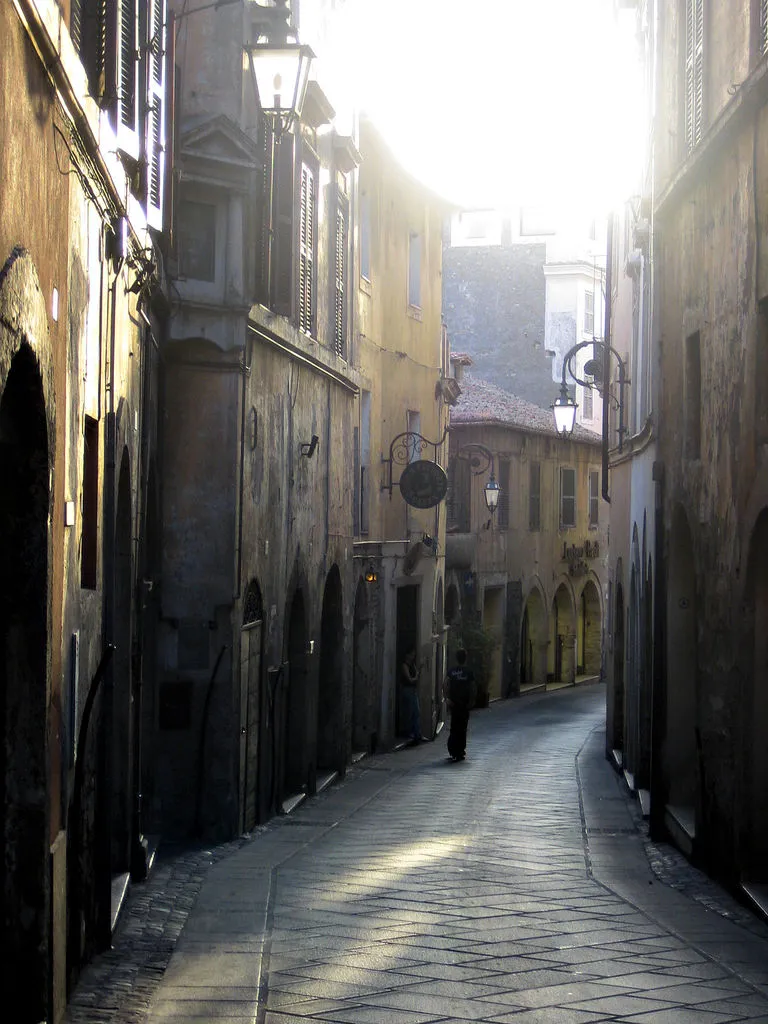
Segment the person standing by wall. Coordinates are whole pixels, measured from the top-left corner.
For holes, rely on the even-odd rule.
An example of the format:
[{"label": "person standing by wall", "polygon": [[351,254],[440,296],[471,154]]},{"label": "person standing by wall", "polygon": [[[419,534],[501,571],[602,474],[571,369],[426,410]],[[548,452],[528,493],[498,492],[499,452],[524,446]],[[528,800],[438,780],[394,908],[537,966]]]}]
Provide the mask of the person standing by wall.
[{"label": "person standing by wall", "polygon": [[476,689],[474,674],[466,665],[466,651],[460,648],[456,653],[456,664],[447,674],[444,687],[444,695],[450,711],[451,719],[450,732],[447,745],[449,755],[453,761],[463,760],[466,755],[466,741],[469,713],[475,703]]},{"label": "person standing by wall", "polygon": [[413,744],[421,742],[422,736],[421,731],[418,686],[420,671],[420,667],[416,659],[416,650],[411,648],[406,654],[400,670],[400,679],[403,713],[403,719],[409,740]]}]

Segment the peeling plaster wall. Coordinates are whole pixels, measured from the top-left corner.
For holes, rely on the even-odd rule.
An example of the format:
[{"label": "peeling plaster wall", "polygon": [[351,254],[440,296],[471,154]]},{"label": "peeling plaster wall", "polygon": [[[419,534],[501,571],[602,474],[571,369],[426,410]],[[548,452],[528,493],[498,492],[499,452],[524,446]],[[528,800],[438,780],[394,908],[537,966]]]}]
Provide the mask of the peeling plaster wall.
[{"label": "peeling plaster wall", "polygon": [[[659,450],[665,469],[665,521],[669,532],[675,503],[681,503],[691,529],[696,570],[697,630],[696,726],[700,735],[698,812],[705,856],[721,870],[735,871],[744,808],[741,781],[750,740],[741,733],[752,681],[744,673],[740,647],[745,643],[744,580],[750,532],[760,509],[768,500],[768,468],[758,434],[758,414],[766,399],[765,358],[758,354],[759,320],[757,303],[766,296],[766,223],[763,197],[768,181],[768,120],[759,108],[753,119],[744,113],[727,140],[714,142],[665,204],[657,221],[660,228],[659,252],[661,395]],[[699,332],[701,373],[700,455],[695,458],[686,443],[691,414],[687,393],[685,339]],[[719,89],[726,63],[743,60],[743,17],[738,18],[712,51],[712,103],[727,101]],[[725,5],[714,5],[714,24],[726,16]],[[667,688],[679,682],[669,678]]]}]

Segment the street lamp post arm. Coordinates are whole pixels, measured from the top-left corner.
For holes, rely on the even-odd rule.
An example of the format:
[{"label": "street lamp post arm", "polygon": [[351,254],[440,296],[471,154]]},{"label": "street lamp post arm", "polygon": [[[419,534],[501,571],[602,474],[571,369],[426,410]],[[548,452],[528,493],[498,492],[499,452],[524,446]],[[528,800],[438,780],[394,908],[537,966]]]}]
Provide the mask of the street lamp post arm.
[{"label": "street lamp post arm", "polygon": [[393,480],[393,465],[399,465],[404,466],[421,458],[422,453],[431,448],[433,452],[433,461],[437,462],[438,449],[442,447],[450,429],[446,426],[443,434],[439,441],[432,441],[416,431],[408,431],[402,432],[394,437],[390,445],[388,458],[382,457],[382,463],[388,466],[388,479],[381,485],[381,490],[388,490],[391,498],[394,485],[398,482]]}]

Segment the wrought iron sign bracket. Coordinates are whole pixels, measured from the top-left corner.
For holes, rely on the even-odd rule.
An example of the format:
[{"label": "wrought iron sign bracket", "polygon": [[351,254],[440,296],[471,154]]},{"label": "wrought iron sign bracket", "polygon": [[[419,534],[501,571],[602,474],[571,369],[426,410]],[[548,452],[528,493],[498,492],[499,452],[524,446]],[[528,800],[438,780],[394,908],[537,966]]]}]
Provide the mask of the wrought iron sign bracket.
[{"label": "wrought iron sign bracket", "polygon": [[438,463],[438,449],[442,447],[448,435],[449,427],[446,427],[440,441],[431,441],[418,432],[406,431],[395,436],[390,445],[388,458],[382,457],[382,465],[386,465],[385,480],[381,485],[381,491],[388,491],[391,500],[394,486],[399,485],[400,480],[394,480],[394,465],[405,466],[419,460],[425,451],[432,450],[432,458],[429,460]]}]

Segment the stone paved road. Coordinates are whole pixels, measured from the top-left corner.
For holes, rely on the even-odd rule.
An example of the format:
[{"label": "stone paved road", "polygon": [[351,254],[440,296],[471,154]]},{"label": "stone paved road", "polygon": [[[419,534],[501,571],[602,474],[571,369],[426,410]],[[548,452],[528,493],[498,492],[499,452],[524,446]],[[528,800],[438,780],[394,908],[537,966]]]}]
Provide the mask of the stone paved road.
[{"label": "stone paved road", "polygon": [[68,1013],[70,1023],[171,1024],[190,1022],[292,1024],[309,1020],[361,1024],[452,1024],[469,1021],[563,1024],[598,1021],[685,1024],[689,1021],[768,1021],[768,929],[668,848],[649,844],[642,821],[603,757],[604,688],[593,686],[524,698],[475,713],[471,722],[468,762],[448,763],[442,741],[363,762],[341,784],[250,838],[214,851],[193,851],[164,866],[147,886],[137,889],[113,951],[87,971]]}]

